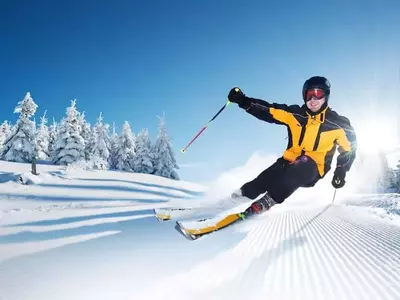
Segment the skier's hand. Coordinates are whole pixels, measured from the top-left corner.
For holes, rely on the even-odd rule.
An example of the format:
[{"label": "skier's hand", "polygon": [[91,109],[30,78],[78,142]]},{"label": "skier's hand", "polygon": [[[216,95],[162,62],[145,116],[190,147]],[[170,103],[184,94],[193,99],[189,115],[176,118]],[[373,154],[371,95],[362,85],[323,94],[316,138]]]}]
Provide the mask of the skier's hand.
[{"label": "skier's hand", "polygon": [[236,87],[235,87],[231,89],[228,95],[228,98],[230,102],[239,104],[239,105],[243,103],[245,99],[246,96],[245,95],[241,90],[240,88]]},{"label": "skier's hand", "polygon": [[332,180],[332,184],[334,188],[342,188],[345,184],[346,183],[345,179],[346,175],[346,171],[345,169],[341,167],[337,167],[334,173],[333,179]]}]

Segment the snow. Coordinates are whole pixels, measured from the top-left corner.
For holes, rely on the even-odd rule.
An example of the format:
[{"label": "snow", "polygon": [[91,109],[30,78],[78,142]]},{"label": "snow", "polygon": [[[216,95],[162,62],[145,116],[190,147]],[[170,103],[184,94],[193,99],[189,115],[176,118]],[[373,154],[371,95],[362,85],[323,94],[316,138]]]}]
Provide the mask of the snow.
[{"label": "snow", "polygon": [[355,209],[359,212],[363,211],[371,215],[376,218],[381,219],[388,219],[400,226],[400,218],[398,217],[400,214],[400,194],[394,193],[389,194],[363,194],[359,195],[355,194],[347,198],[344,204],[345,204],[350,208]]},{"label": "snow", "polygon": [[244,166],[223,174],[211,184],[200,184],[140,173],[81,169],[78,163],[70,167],[38,163],[37,168],[39,175],[30,174],[30,164],[0,161],[0,299],[20,300],[67,299],[133,299],[137,300],[158,299],[336,299],[400,299],[400,194],[362,194],[354,192],[350,183],[353,175],[349,174],[348,185],[336,193],[333,204],[333,190],[328,179],[309,189],[300,190],[283,204],[274,206],[270,212],[193,241],[187,240],[175,229],[175,221],[159,222],[153,215],[153,208],[188,206],[206,206],[218,201],[274,160],[273,156],[256,154]]},{"label": "snow", "polygon": [[0,248],[0,255],[2,258],[4,260],[23,255],[26,255],[59,247],[70,244],[83,242],[88,240],[102,237],[110,235],[120,233],[117,231],[109,231],[101,233],[93,234],[79,235],[71,237],[52,239],[53,240],[35,242],[15,243],[9,243],[5,245]]}]

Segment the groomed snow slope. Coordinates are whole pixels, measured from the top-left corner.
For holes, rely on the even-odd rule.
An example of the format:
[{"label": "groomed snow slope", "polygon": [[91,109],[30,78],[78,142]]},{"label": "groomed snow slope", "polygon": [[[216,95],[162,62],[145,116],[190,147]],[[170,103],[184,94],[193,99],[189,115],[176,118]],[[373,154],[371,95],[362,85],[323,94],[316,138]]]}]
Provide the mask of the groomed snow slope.
[{"label": "groomed snow slope", "polygon": [[[187,240],[174,229],[175,222],[159,223],[151,212],[154,207],[190,205],[202,197],[203,187],[192,183],[173,181],[153,176],[115,172],[93,172],[38,165],[39,176],[28,175],[29,165],[0,162],[0,300],[71,299],[279,299],[400,299],[400,244],[399,195],[352,195],[331,205],[329,197],[321,201],[311,200],[291,201],[276,207],[268,213],[194,241]],[[15,180],[23,173],[25,186]]]}]

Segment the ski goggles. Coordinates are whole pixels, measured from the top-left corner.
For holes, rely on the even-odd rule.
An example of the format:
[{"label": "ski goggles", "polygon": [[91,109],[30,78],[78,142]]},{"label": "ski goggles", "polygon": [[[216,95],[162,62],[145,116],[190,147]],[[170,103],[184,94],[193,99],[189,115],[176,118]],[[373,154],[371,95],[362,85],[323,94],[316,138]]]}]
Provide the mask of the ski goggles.
[{"label": "ski goggles", "polygon": [[310,89],[306,91],[305,96],[305,101],[309,101],[313,98],[318,100],[321,99],[325,97],[325,93],[323,89],[320,89],[316,88],[314,89]]}]

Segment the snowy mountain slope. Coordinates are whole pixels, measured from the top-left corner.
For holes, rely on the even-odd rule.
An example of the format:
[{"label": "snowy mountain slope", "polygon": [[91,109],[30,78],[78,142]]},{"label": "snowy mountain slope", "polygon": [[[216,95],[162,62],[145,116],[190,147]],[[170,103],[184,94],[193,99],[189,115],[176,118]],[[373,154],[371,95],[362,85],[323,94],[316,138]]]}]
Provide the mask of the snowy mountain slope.
[{"label": "snowy mountain slope", "polygon": [[[182,206],[212,201],[205,187],[188,182],[174,181],[149,175],[102,171],[92,172],[45,165],[38,165],[39,177],[29,175],[29,165],[0,162],[0,299],[208,299],[400,299],[400,248],[399,195],[351,195],[331,205],[331,195],[323,199],[295,199],[276,207],[268,213],[194,241],[188,241],[174,229],[175,222],[159,223],[151,212],[154,207]],[[30,184],[22,185],[15,180],[21,173]]]}]

